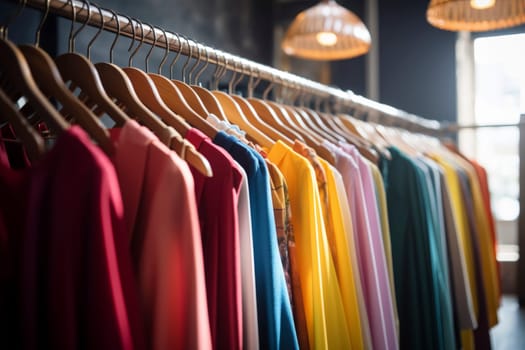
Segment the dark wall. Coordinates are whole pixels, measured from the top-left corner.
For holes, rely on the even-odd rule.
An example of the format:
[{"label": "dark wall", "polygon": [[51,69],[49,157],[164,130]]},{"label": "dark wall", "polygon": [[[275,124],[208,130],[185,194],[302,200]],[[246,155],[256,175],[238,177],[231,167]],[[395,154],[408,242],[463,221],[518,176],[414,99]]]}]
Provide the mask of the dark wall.
[{"label": "dark wall", "polygon": [[396,1],[380,0],[380,96],[381,102],[394,106],[424,117],[440,120],[456,120],[456,78],[455,51],[456,33],[439,30],[427,24],[425,15],[427,5],[427,1],[400,0]]},{"label": "dark wall", "polygon": [[[273,33],[272,12],[272,2],[263,0],[189,0],[181,1],[159,0],[107,0],[99,3],[104,7],[160,27],[183,34],[204,44],[266,64],[272,64],[272,37]],[[32,42],[40,19],[40,12],[26,7],[10,27],[10,38],[17,43]],[[70,21],[62,18],[56,19],[51,15],[44,26],[46,35],[55,45],[50,51],[55,54],[67,52],[67,39],[70,28]],[[92,47],[92,60],[96,62],[110,59],[108,48],[116,35],[107,32],[103,32]],[[131,42],[126,38],[120,38],[115,49],[115,64],[127,65],[129,55],[127,50]],[[76,41],[76,50],[85,54],[87,44],[96,32],[96,28],[88,27],[80,33]],[[4,0],[0,0],[0,23],[4,23],[7,17],[16,11],[17,6]],[[144,67],[144,58],[150,47],[144,44],[134,59],[134,66]],[[151,58],[152,68],[159,61],[164,52],[158,48],[153,51]],[[185,58],[181,57],[177,65],[178,69],[184,64]],[[170,59],[176,55],[171,54]]]},{"label": "dark wall", "polygon": [[[439,30],[429,25],[425,18],[428,1],[402,0],[379,0],[379,11],[380,101],[423,117],[441,120],[456,120],[456,108],[455,33]],[[332,62],[333,84],[344,89],[349,89],[359,94],[366,95],[366,60],[364,56],[349,60]],[[364,1],[340,1],[340,3],[357,14],[367,25],[364,10]]]},{"label": "dark wall", "polygon": [[[366,55],[365,55],[348,60],[335,61],[331,63],[333,85],[337,86],[344,89],[351,89],[354,93],[365,96],[366,94]],[[357,1],[353,0],[341,0],[337,3],[353,12],[368,26],[365,16],[365,0],[361,0]]]}]

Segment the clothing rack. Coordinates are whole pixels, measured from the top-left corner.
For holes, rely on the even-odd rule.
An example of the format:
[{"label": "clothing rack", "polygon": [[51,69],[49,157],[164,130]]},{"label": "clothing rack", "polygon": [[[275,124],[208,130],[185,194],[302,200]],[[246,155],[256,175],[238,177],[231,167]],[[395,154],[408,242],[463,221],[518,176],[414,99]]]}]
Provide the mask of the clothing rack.
[{"label": "clothing rack", "polygon": [[258,79],[320,99],[333,102],[339,109],[350,109],[366,116],[367,120],[390,126],[400,127],[411,131],[434,135],[441,134],[441,124],[434,120],[425,119],[384,104],[379,103],[353,93],[329,86],[234,55],[205,45],[185,36],[170,31],[166,31],[158,26],[152,26],[120,14],[115,14],[105,9],[86,1],[68,0],[21,0],[25,5],[52,13],[68,19],[75,17],[75,21],[97,27],[104,21],[104,30],[120,34],[138,41],[179,53],[183,55],[216,65],[227,70]]}]

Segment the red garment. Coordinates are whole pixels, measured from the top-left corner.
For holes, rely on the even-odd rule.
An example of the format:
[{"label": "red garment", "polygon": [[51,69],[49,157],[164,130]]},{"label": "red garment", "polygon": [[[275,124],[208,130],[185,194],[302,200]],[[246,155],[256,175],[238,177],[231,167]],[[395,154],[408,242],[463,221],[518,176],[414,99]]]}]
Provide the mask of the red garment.
[{"label": "red garment", "polygon": [[140,287],[143,312],[145,316],[149,348],[154,349],[211,349],[211,340],[207,304],[201,237],[194,191],[193,177],[186,163],[161,143],[157,139],[151,132],[133,121],[129,121],[120,129],[111,130],[116,148],[114,161],[121,186],[126,220],[130,234],[127,245],[131,243]]},{"label": "red garment", "polygon": [[490,198],[490,194],[488,182],[488,177],[486,171],[480,164],[473,160],[468,160],[475,170],[477,174],[479,180],[483,198],[484,206],[485,213],[489,221],[491,236],[493,244],[493,249],[494,253],[493,256],[497,274],[499,284],[498,288],[499,294],[500,299],[501,297],[501,268],[499,263],[495,260],[497,256],[497,241],[495,224],[494,217],[492,213],[491,203]]},{"label": "red garment", "polygon": [[7,336],[9,349],[78,349],[132,349],[133,345],[122,282],[126,287],[129,281],[121,281],[119,270],[131,269],[131,265],[119,266],[117,256],[124,256],[126,251],[115,245],[115,237],[122,237],[124,231],[120,190],[113,167],[105,155],[94,145],[80,128],[73,126],[59,137],[54,147],[34,166],[23,171],[14,171],[3,161],[0,165],[0,229],[5,230],[0,236],[8,238],[8,248],[10,266],[8,288],[8,310],[0,310],[2,318],[7,317],[9,328],[0,330],[10,332]]},{"label": "red garment", "polygon": [[229,154],[212,143],[210,139],[196,129],[191,129],[185,137],[209,160],[213,173],[213,177],[207,178],[191,167],[195,183],[195,190],[198,206],[201,229],[204,256],[209,313],[213,348],[218,349],[240,349],[243,343],[242,334],[242,304],[239,237],[237,203],[242,178],[242,174]]}]

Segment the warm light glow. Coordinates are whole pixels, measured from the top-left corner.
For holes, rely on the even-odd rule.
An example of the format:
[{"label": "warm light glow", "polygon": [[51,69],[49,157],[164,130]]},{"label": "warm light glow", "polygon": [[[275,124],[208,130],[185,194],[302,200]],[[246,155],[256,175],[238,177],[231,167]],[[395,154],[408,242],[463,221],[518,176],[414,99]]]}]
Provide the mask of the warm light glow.
[{"label": "warm light glow", "polygon": [[496,2],[496,0],[471,0],[470,3],[471,7],[475,9],[487,9],[494,6]]},{"label": "warm light glow", "polygon": [[320,44],[324,46],[332,46],[336,44],[337,42],[337,37],[335,33],[331,32],[318,32],[320,33],[316,34],[316,38],[319,43]]}]

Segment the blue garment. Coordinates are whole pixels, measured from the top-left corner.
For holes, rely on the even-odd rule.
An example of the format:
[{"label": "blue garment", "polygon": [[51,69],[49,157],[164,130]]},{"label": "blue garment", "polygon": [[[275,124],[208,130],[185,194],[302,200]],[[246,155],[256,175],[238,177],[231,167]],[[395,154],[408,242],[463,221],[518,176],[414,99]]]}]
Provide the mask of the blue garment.
[{"label": "blue garment", "polygon": [[272,203],[269,173],[264,160],[258,153],[235,138],[220,130],[213,141],[227,151],[244,169],[248,178],[253,238],[258,320],[260,349],[298,349],[298,342],[279,252]]}]

